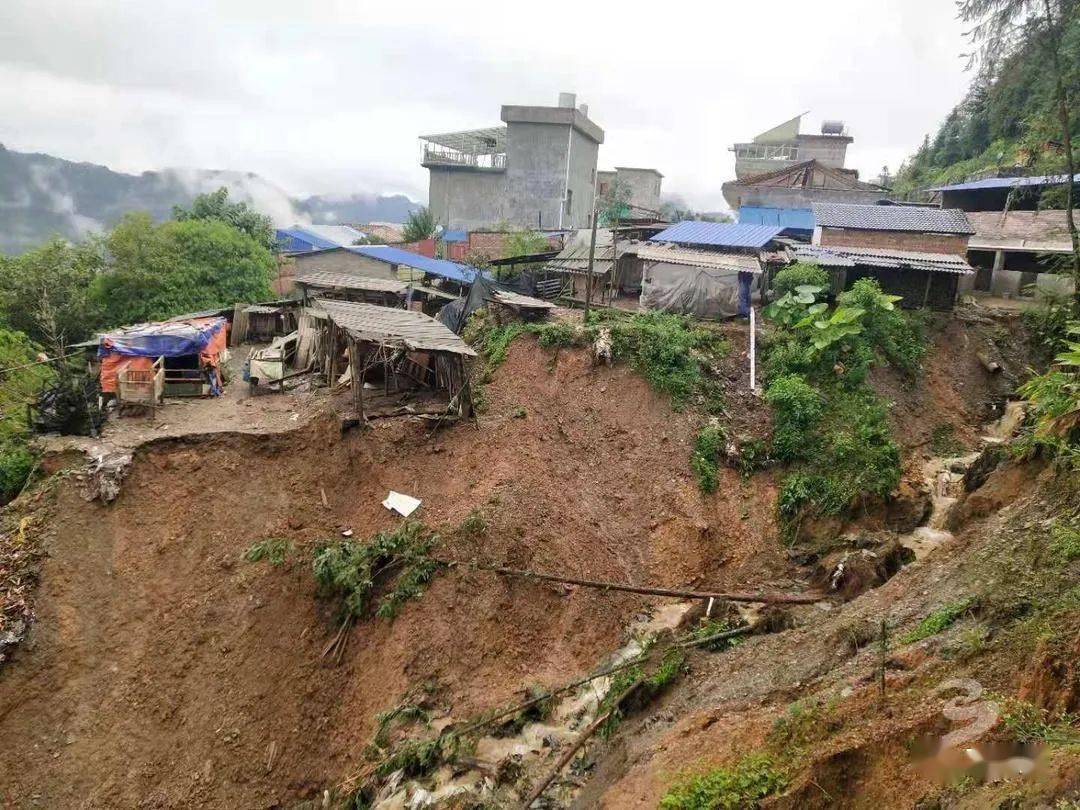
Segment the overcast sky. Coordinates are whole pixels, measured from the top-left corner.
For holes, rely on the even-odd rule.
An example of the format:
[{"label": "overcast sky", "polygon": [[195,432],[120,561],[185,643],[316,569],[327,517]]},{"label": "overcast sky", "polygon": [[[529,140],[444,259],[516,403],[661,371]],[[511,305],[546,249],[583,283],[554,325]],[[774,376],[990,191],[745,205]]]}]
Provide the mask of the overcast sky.
[{"label": "overcast sky", "polygon": [[402,192],[426,200],[427,174],[419,165],[418,134],[499,124],[500,104],[555,104],[558,91],[574,91],[606,133],[599,166],[655,166],[665,175],[664,191],[679,193],[700,210],[723,206],[720,185],[734,175],[731,145],[807,109],[803,131],[817,131],[822,118],[844,119],[855,139],[847,164],[872,180],[886,163],[894,170],[961,97],[970,78],[959,55],[966,46],[952,0],[821,0],[817,2],[591,3],[586,0],[509,3],[352,2],[255,0],[0,0],[0,142],[17,151],[40,151],[132,172],[171,166],[245,170],[259,173],[292,193]]}]

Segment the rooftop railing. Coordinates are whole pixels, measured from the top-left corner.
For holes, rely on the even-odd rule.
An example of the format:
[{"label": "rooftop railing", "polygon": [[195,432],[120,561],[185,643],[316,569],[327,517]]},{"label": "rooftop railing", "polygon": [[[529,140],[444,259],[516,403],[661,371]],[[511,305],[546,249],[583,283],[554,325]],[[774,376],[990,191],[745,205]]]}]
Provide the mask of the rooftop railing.
[{"label": "rooftop railing", "polygon": [[425,145],[422,157],[422,165],[435,165],[458,166],[483,169],[502,170],[506,168],[506,153],[474,154]]},{"label": "rooftop railing", "polygon": [[737,158],[746,159],[789,160],[798,160],[798,146],[789,144],[775,144],[741,143],[733,145],[732,149],[735,153]]}]

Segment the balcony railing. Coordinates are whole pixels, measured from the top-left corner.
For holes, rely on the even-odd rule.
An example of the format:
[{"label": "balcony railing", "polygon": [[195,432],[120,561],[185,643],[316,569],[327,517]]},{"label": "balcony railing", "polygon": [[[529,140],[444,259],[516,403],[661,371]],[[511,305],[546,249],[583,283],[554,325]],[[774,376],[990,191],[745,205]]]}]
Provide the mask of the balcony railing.
[{"label": "balcony railing", "polygon": [[506,153],[474,154],[439,148],[426,145],[423,151],[422,160],[422,165],[439,165],[468,167],[481,169],[502,170],[506,169]]},{"label": "balcony railing", "polygon": [[791,160],[798,160],[798,146],[789,144],[774,144],[742,143],[732,147],[737,159]]}]

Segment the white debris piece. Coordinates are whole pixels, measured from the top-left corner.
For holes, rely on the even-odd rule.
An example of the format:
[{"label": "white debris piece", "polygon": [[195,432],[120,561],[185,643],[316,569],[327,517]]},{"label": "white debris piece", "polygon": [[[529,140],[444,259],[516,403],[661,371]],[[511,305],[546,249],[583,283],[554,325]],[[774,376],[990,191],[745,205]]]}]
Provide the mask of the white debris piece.
[{"label": "white debris piece", "polygon": [[391,490],[388,496],[381,504],[389,510],[394,511],[404,517],[411,515],[421,504],[421,500],[412,497],[408,495],[396,492]]}]

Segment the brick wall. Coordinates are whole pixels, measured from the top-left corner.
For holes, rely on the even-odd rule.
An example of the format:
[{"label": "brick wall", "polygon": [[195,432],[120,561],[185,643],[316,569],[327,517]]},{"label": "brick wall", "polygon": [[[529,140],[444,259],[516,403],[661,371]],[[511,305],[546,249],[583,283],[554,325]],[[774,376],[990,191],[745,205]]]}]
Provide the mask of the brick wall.
[{"label": "brick wall", "polygon": [[395,243],[393,247],[430,258],[434,258],[436,254],[435,238],[429,238],[418,242],[406,243]]},{"label": "brick wall", "polygon": [[445,258],[452,261],[462,261],[468,250],[468,242],[452,242],[444,244]]},{"label": "brick wall", "polygon": [[277,271],[276,278],[272,284],[272,288],[275,294],[280,297],[284,297],[290,295],[294,288],[294,282],[296,270],[296,263],[291,257],[280,255],[276,256]]},{"label": "brick wall", "polygon": [[482,253],[491,259],[502,258],[504,251],[504,243],[505,233],[499,232],[489,232],[473,231],[468,234],[468,251]]},{"label": "brick wall", "polygon": [[820,245],[825,246],[871,248],[950,254],[965,256],[969,237],[965,235],[912,232],[878,231],[831,228],[821,228]]}]

